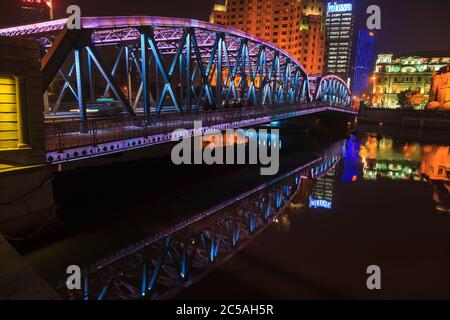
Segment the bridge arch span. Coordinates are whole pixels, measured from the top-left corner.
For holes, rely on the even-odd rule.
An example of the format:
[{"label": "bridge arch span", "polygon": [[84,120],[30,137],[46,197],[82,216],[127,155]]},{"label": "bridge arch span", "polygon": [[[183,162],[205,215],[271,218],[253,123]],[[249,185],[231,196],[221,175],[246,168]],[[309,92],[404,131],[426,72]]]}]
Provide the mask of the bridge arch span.
[{"label": "bridge arch span", "polygon": [[301,63],[284,50],[265,40],[232,28],[189,19],[142,16],[119,17],[82,17],[82,30],[66,30],[66,19],[4,29],[0,30],[0,35],[30,37],[40,41],[43,53],[41,66],[43,78],[43,90],[51,93],[49,108],[52,112],[77,108],[82,119],[86,119],[89,105],[98,104],[100,98],[112,98],[126,113],[133,114],[139,111],[147,115],[169,111],[183,112],[205,108],[221,108],[234,105],[271,106],[307,104],[315,99],[346,106],[350,105],[343,89],[348,90],[335,75],[322,78],[316,96],[312,96],[307,72]]},{"label": "bridge arch span", "polygon": [[350,105],[351,101],[351,93],[349,88],[346,82],[339,77],[332,74],[330,74],[319,78],[318,83],[317,89],[315,95],[315,100],[331,104],[342,105]]},{"label": "bridge arch span", "polygon": [[[66,94],[72,94],[81,109],[85,108],[86,100],[93,100],[111,91],[127,112],[132,113],[140,106],[144,112],[154,111],[159,112],[171,105],[179,111],[198,109],[206,105],[218,107],[236,103],[258,105],[297,104],[310,100],[307,75],[303,66],[285,51],[262,39],[234,29],[199,21],[186,19],[154,17],[84,17],[82,21],[83,30],[67,31],[65,25],[66,19],[0,30],[0,35],[33,37],[40,40],[42,47],[48,49],[42,65],[45,91],[56,78],[63,78],[63,94],[59,93],[53,107],[59,109]],[[105,90],[95,93],[92,82],[97,78],[100,73],[105,83]],[[119,75],[124,64],[130,74],[128,83],[120,83]],[[114,54],[115,58],[109,66],[104,51],[109,51],[108,55]],[[90,82],[90,92],[80,92],[86,90],[82,84],[86,79]],[[136,93],[134,99],[126,99],[127,91]],[[70,51],[74,52],[72,62],[67,62]],[[71,81],[74,73],[77,78]],[[86,62],[82,57],[87,56]]]}]

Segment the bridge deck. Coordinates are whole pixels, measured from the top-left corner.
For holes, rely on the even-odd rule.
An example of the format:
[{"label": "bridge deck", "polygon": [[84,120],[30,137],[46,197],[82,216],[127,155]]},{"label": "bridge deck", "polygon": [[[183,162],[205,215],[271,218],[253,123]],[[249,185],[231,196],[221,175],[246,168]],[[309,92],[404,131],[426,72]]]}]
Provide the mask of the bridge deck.
[{"label": "bridge deck", "polygon": [[[161,114],[150,117],[150,122],[146,125],[143,116],[132,117],[92,120],[83,125],[77,120],[50,121],[46,123],[46,137],[47,159],[48,163],[58,163],[77,160],[105,155],[172,141],[172,131],[179,129],[186,129],[189,136],[195,136],[213,130],[221,130],[241,128],[304,115],[323,112],[328,110],[353,114],[358,112],[354,109],[337,106],[332,107],[321,104],[311,103],[300,107],[289,105],[274,108],[268,107],[254,107],[242,109],[224,109],[220,110]],[[201,128],[194,128],[194,121],[201,121]]]}]

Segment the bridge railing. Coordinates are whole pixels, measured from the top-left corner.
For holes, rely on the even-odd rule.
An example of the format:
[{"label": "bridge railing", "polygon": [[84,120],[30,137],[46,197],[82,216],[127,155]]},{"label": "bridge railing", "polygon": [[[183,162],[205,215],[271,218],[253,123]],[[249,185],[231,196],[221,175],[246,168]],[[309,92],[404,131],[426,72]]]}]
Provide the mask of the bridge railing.
[{"label": "bridge railing", "polygon": [[197,111],[182,113],[153,114],[146,123],[144,115],[139,115],[132,117],[127,117],[107,119],[89,119],[86,123],[82,124],[79,120],[70,120],[60,121],[54,120],[46,122],[46,145],[47,151],[57,151],[89,145],[95,146],[107,142],[130,139],[140,137],[146,137],[165,133],[169,133],[177,129],[193,129],[195,121],[201,121],[203,126],[212,126],[221,124],[260,118],[269,116],[273,117],[299,111],[309,111],[313,112],[316,109],[333,106],[342,109],[350,109],[347,107],[332,105],[328,105],[318,102],[314,102],[306,105],[299,106],[287,105],[274,107],[270,106],[257,107],[229,108],[219,110]]}]

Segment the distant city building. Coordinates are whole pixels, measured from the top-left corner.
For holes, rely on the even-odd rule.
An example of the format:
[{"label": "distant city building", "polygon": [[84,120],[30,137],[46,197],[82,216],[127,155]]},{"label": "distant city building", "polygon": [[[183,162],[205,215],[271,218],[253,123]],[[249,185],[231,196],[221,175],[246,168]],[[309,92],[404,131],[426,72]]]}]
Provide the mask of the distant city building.
[{"label": "distant city building", "polygon": [[354,50],[354,37],[355,15],[355,10],[353,0],[340,0],[338,1],[328,1],[326,9],[326,39],[327,43],[326,52],[326,73],[333,73],[343,78],[350,86],[352,77],[352,66]]},{"label": "distant city building", "polygon": [[52,20],[52,0],[21,0],[20,15],[21,23],[26,24],[35,23]]},{"label": "distant city building", "polygon": [[360,97],[364,94],[369,94],[370,88],[370,80],[372,72],[373,64],[373,56],[374,34],[373,32],[366,29],[360,29],[358,33],[358,38],[355,61],[353,79],[351,88],[353,96]]},{"label": "distant city building", "polygon": [[376,63],[373,84],[373,104],[387,108],[396,108],[400,107],[397,97],[399,93],[409,90],[418,92],[423,95],[423,101],[419,108],[424,108],[427,104],[430,97],[431,83],[432,75],[450,63],[450,52],[418,52],[418,53],[403,55],[399,57],[394,57],[393,53],[379,54]]},{"label": "distant city building", "polygon": [[323,2],[316,0],[302,0],[302,23],[300,27],[299,46],[300,44],[299,52],[294,55],[297,59],[305,67],[309,74],[315,74],[317,75],[325,73],[325,55],[326,39],[324,17],[325,6]]},{"label": "distant city building", "polygon": [[433,109],[437,108],[446,110],[450,110],[450,65],[447,65],[434,74],[432,78],[432,83],[431,88],[429,108]]},{"label": "distant city building", "polygon": [[273,43],[278,47],[287,51],[303,65],[309,74],[323,74],[325,67],[325,42],[324,19],[324,4],[318,0],[289,1],[271,0],[260,0],[256,1],[248,0],[217,0],[210,16],[210,22],[225,25],[251,34]]}]

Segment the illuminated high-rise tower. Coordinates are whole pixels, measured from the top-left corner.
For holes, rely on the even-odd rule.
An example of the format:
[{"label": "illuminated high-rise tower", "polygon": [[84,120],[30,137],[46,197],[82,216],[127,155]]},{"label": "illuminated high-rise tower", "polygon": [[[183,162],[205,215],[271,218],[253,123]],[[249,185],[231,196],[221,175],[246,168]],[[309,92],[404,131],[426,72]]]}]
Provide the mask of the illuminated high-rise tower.
[{"label": "illuminated high-rise tower", "polygon": [[360,97],[364,94],[368,94],[370,89],[370,77],[373,67],[373,56],[374,36],[374,32],[371,31],[365,28],[359,30],[358,35],[356,50],[356,54],[354,66],[353,80],[352,87],[352,94],[355,96]]},{"label": "illuminated high-rise tower", "polygon": [[328,1],[326,11],[326,35],[327,39],[326,66],[326,72],[336,74],[346,80],[349,85],[352,77],[352,64],[354,49],[354,35],[355,15],[354,0],[337,0],[335,1]]},{"label": "illuminated high-rise tower", "polygon": [[53,19],[52,6],[52,0],[21,0],[20,15],[21,23],[25,24],[41,22],[46,21]]}]

